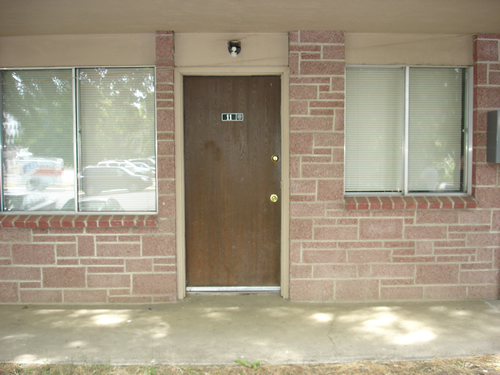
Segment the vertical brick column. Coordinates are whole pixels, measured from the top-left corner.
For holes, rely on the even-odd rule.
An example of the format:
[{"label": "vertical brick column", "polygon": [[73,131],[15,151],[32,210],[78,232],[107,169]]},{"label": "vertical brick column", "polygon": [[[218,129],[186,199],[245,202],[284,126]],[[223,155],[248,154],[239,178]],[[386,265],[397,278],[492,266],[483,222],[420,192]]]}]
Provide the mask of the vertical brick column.
[{"label": "vertical brick column", "polygon": [[479,34],[474,37],[474,170],[473,181],[474,191],[478,204],[479,212],[487,217],[491,214],[491,228],[489,233],[479,234],[468,234],[468,246],[477,247],[478,257],[485,262],[493,262],[492,270],[478,270],[474,273],[470,271],[474,283],[490,283],[490,285],[476,285],[473,296],[484,297],[500,297],[500,164],[486,163],[487,121],[487,112],[493,110],[500,110],[500,34]]},{"label": "vertical brick column", "polygon": [[487,112],[493,110],[500,110],[500,34],[481,34],[474,37],[474,154],[474,174],[475,192],[480,208],[500,208],[500,190],[498,174],[500,167],[496,164],[486,164],[486,146]]},{"label": "vertical brick column", "polygon": [[142,256],[153,257],[153,273],[147,274],[135,274],[133,280],[133,294],[153,294],[155,302],[171,301],[176,299],[175,219],[176,215],[175,208],[175,182],[174,119],[174,33],[170,31],[156,31],[156,94],[157,116],[157,154],[158,200],[158,232],[142,236]]},{"label": "vertical brick column", "polygon": [[290,247],[290,299],[295,300],[320,300],[324,301],[333,299],[333,280],[313,279],[313,263],[329,263],[342,254],[335,250],[336,244],[332,239],[347,239],[357,235],[349,229],[338,229],[336,219],[327,218],[327,210],[343,208],[344,132],[344,72],[345,64],[344,33],[340,31],[297,31],[289,34],[290,89],[290,238],[291,242]]}]

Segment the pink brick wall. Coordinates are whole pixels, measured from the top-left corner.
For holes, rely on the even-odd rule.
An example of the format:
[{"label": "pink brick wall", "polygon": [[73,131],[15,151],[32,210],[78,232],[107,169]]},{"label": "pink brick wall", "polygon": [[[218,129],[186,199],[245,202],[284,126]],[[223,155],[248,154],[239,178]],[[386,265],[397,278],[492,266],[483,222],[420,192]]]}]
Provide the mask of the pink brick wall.
[{"label": "pink brick wall", "polygon": [[403,198],[369,197],[343,200],[344,105],[344,37],[341,31],[299,31],[290,33],[289,43],[290,65],[290,152],[291,187],[290,217],[291,299],[324,301],[471,298],[494,298],[500,296],[500,167],[494,164],[486,164],[485,155],[486,112],[491,109],[500,109],[500,86],[499,35],[481,35],[476,38],[475,46],[474,157],[475,199],[453,197]]},{"label": "pink brick wall", "polygon": [[143,303],[176,301],[175,203],[173,77],[174,37],[172,32],[158,32],[156,36],[157,95],[158,183],[159,216],[58,216],[46,217],[21,215],[0,217],[0,303]]}]

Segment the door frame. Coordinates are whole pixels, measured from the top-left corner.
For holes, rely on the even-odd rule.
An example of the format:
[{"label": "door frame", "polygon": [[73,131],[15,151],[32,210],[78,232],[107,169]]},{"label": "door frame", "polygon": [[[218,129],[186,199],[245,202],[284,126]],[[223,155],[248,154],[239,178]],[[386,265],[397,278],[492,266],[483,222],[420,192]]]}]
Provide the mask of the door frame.
[{"label": "door frame", "polygon": [[259,75],[280,76],[281,80],[281,193],[281,201],[280,277],[281,297],[288,299],[290,279],[289,252],[289,67],[185,67],[183,68],[175,68],[174,75],[175,144],[175,168],[176,190],[176,235],[177,279],[177,299],[184,299],[186,295],[186,262],[185,225],[184,152],[183,107],[184,102],[183,81],[183,76],[246,76]]}]

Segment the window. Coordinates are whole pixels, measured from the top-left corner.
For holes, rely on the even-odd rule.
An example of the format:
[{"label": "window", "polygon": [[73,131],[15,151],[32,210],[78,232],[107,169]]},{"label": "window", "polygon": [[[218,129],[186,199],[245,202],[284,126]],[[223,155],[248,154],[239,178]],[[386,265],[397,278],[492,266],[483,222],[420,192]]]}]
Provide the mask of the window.
[{"label": "window", "polygon": [[469,136],[469,97],[468,68],[420,67],[347,67],[346,72],[346,128],[345,189],[346,195],[366,194],[387,195],[412,195],[461,194],[468,193],[470,189],[468,167],[471,140]]},{"label": "window", "polygon": [[2,122],[2,197],[1,201],[2,211],[19,211],[112,212],[116,211],[133,212],[156,212],[156,164],[154,68],[87,68],[82,69],[52,69],[2,70],[0,87]]}]

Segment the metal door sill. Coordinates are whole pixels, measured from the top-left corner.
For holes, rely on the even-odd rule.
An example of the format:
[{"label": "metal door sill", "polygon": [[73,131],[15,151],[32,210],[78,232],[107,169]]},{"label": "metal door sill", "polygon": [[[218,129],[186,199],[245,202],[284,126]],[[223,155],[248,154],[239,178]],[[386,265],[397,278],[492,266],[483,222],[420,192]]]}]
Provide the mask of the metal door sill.
[{"label": "metal door sill", "polygon": [[280,286],[265,286],[261,287],[251,286],[236,286],[232,287],[186,287],[186,292],[189,293],[279,293],[281,290]]}]

